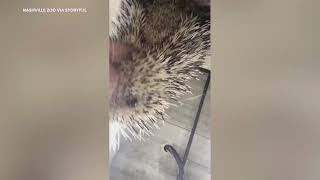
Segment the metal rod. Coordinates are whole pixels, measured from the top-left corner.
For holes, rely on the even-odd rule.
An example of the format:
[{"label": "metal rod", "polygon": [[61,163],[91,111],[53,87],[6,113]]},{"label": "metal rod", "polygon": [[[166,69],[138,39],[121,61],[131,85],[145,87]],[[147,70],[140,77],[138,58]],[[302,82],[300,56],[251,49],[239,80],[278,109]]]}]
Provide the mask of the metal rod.
[{"label": "metal rod", "polygon": [[165,151],[170,153],[175,159],[179,169],[178,170],[177,180],[184,180],[184,169],[190,150],[193,140],[194,135],[196,130],[200,115],[204,101],[210,82],[210,71],[202,68],[200,68],[200,71],[205,72],[208,74],[208,79],[207,77],[206,83],[204,87],[203,93],[201,98],[197,112],[191,133],[189,137],[188,144],[187,144],[183,159],[181,159],[181,158],[173,146],[169,145],[165,145],[164,149]]},{"label": "metal rod", "polygon": [[194,135],[196,130],[200,115],[204,101],[206,95],[210,80],[210,74],[209,72],[208,77],[206,83],[204,87],[203,93],[199,104],[198,110],[196,115],[195,120],[190,136],[186,149],[184,155],[183,162],[185,165],[190,150]]}]

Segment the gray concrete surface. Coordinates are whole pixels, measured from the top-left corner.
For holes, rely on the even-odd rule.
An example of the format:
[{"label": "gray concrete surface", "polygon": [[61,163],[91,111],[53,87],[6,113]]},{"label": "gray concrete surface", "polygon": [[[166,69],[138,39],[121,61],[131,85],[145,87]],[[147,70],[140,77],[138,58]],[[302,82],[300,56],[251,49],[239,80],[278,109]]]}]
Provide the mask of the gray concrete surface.
[{"label": "gray concrete surface", "polygon": [[[177,173],[177,166],[175,161],[172,156],[164,151],[164,145],[169,144],[173,145],[177,150],[179,154],[183,155],[193,124],[196,113],[207,76],[204,74],[199,77],[199,80],[192,80],[190,83],[193,89],[193,95],[187,95],[181,98],[184,103],[181,107],[171,107],[167,112],[170,117],[159,130],[155,131],[155,136],[150,137],[146,137],[144,142],[135,141],[134,143],[123,141],[122,142],[119,152],[115,155],[111,164],[110,172],[111,172],[110,180],[175,180]],[[210,127],[211,121],[210,110],[210,92],[206,97],[202,110],[194,139],[185,169],[186,180],[209,180],[211,177],[211,148]]]}]

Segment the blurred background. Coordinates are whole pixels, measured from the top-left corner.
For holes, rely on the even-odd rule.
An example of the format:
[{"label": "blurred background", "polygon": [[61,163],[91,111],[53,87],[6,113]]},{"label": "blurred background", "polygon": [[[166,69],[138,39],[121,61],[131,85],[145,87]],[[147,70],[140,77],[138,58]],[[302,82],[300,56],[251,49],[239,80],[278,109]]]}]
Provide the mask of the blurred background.
[{"label": "blurred background", "polygon": [[214,33],[213,37],[215,57],[213,58],[214,78],[212,93],[213,114],[214,118],[213,137],[213,147],[214,151],[213,158],[214,175],[216,180],[302,180],[315,180],[320,178],[320,140],[320,122],[319,118],[320,108],[320,71],[319,50],[318,20],[319,12],[315,9],[319,6],[319,1],[285,0],[244,0],[240,1],[232,0],[213,0],[214,22]]},{"label": "blurred background", "polygon": [[[107,170],[107,136],[106,111],[107,55],[106,51],[107,27],[107,1],[71,0],[58,0],[52,1],[46,0],[16,1],[1,1],[0,10],[1,33],[0,56],[0,76],[1,82],[0,87],[0,148],[0,179],[7,180],[73,180],[106,179]],[[88,13],[56,14],[34,13],[23,13],[21,8],[86,8]]]}]

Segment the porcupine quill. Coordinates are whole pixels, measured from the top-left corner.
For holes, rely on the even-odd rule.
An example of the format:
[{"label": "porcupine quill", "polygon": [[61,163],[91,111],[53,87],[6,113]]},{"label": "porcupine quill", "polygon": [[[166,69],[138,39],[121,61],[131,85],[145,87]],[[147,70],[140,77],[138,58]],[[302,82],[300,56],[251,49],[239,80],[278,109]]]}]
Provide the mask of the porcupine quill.
[{"label": "porcupine quill", "polygon": [[111,112],[111,137],[110,142],[113,150],[118,150],[121,136],[130,141],[136,139],[143,141],[145,135],[152,136],[154,128],[159,129],[161,125],[168,116],[164,111],[172,105],[181,105],[179,98],[186,93],[192,93],[192,88],[186,84],[191,78],[197,78],[198,68],[203,65],[205,57],[209,55],[208,52],[210,45],[210,25],[209,20],[202,21],[190,7],[186,6],[184,0],[152,0],[148,1],[140,0],[122,0],[121,8],[116,20],[112,22],[115,29],[110,36],[111,41],[124,42],[131,45],[136,51],[133,52],[132,61],[120,64],[122,76],[127,78],[120,81],[123,83],[122,88],[119,94],[126,94],[126,96],[138,97],[138,105],[132,108],[130,112],[122,113],[118,108],[113,108]]}]

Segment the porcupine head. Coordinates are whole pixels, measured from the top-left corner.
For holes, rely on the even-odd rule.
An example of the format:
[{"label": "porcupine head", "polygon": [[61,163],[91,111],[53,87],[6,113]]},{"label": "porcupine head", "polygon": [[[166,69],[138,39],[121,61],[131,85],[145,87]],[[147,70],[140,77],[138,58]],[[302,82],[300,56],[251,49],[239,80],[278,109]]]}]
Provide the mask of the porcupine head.
[{"label": "porcupine head", "polygon": [[[110,5],[111,13],[116,11],[115,15],[111,15],[111,26],[109,38],[110,85],[109,103],[110,111],[109,115],[110,133],[110,145],[112,150],[116,150],[119,145],[120,137],[131,140],[142,140],[145,135],[151,135],[154,133],[153,129],[159,128],[159,124],[168,118],[165,112],[171,105],[180,105],[179,97],[186,93],[190,93],[191,89],[187,84],[188,80],[195,77],[198,71],[198,67],[202,66],[204,62],[204,58],[208,55],[209,41],[209,22],[201,24],[191,10],[184,5],[183,1],[165,0],[142,1],[136,0],[123,0]],[[120,8],[115,11],[111,8]]]}]

